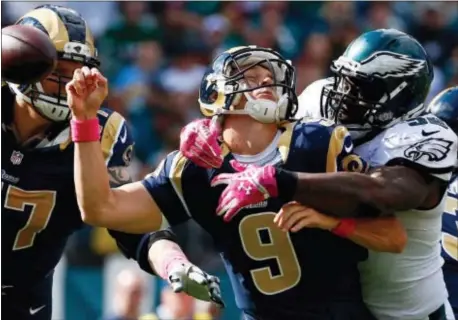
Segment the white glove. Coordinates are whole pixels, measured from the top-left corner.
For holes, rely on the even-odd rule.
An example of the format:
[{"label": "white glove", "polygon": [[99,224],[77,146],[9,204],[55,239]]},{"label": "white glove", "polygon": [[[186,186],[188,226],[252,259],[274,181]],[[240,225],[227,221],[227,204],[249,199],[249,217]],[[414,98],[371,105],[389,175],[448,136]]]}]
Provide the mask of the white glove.
[{"label": "white glove", "polygon": [[170,270],[168,277],[171,286],[174,292],[183,292],[197,299],[205,301],[212,301],[222,308],[225,306],[221,296],[220,283],[219,278],[206,273],[196,266],[191,264],[187,265],[183,264],[178,264]]}]

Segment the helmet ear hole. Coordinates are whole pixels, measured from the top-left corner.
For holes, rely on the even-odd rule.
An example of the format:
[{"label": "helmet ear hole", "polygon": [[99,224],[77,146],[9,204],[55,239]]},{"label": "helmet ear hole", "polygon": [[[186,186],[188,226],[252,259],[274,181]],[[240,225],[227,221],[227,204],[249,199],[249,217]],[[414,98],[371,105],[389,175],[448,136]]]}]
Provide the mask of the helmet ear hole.
[{"label": "helmet ear hole", "polygon": [[211,103],[217,102],[216,101],[218,97],[218,92],[214,91],[209,95],[208,101],[209,99],[210,104]]}]

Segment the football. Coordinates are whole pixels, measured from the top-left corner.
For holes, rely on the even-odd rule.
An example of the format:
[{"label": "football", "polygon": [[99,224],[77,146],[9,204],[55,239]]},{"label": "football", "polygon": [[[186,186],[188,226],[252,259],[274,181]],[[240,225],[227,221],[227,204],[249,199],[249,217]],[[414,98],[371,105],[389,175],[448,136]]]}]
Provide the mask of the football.
[{"label": "football", "polygon": [[1,62],[1,73],[2,80],[18,84],[29,84],[37,82],[46,77],[52,72],[56,65],[57,61],[57,52],[50,38],[42,31],[34,27],[23,25],[11,25],[2,29]]}]

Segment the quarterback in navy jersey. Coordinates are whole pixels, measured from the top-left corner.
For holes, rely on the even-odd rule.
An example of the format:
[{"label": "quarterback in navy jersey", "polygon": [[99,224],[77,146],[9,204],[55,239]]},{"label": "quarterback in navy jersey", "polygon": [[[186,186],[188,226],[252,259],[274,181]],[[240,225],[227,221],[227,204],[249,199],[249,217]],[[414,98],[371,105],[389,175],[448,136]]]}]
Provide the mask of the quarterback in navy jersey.
[{"label": "quarterback in navy jersey", "polygon": [[[65,85],[71,78],[76,68],[83,66],[95,67],[99,65],[91,33],[83,18],[75,10],[53,5],[43,5],[28,13],[16,23],[37,28],[48,34],[57,50],[59,59],[55,71],[45,79],[32,85],[21,85],[2,82],[2,207],[2,318],[22,320],[50,320],[52,311],[52,288],[53,272],[61,257],[68,237],[82,227],[83,223],[76,199],[73,177],[74,145],[71,139],[69,120],[71,115],[65,92]],[[110,173],[110,184],[115,187],[131,180],[125,171],[131,160],[133,149],[133,140],[123,117],[118,113],[102,108],[98,113],[101,151],[103,155],[103,170]],[[155,274],[148,260],[151,234],[128,234],[118,231],[108,230],[125,257],[135,259],[144,271]]]},{"label": "quarterback in navy jersey", "polygon": [[[14,132],[13,124],[15,96],[6,84],[2,89],[2,128],[3,134],[2,157],[2,222],[5,227],[2,232],[2,298],[11,296],[17,291],[23,294],[22,288],[32,288],[42,282],[50,284],[54,268],[60,260],[68,237],[83,226],[76,201],[73,180],[73,145],[70,140],[69,127],[64,124],[54,124],[46,136],[33,139],[22,145],[18,140]],[[115,168],[129,164],[133,146],[132,137],[123,118],[119,114],[107,109],[103,109],[98,113],[103,134],[101,141],[107,167]],[[127,235],[114,231],[110,231],[120,246],[129,257],[137,258],[137,249],[141,249],[132,243],[141,244],[142,235]],[[46,301],[46,309],[52,305]],[[148,262],[143,267],[148,270]]]},{"label": "quarterback in navy jersey", "polygon": [[[230,163],[237,157],[228,152],[220,169],[210,170],[199,167],[188,160],[178,150],[168,155],[155,172],[144,180],[143,184],[155,201],[172,227],[191,219],[201,225],[212,237],[221,254],[232,283],[238,307],[256,319],[326,319],[334,314],[342,313],[342,319],[363,316],[357,263],[366,259],[366,250],[358,245],[320,229],[310,229],[302,233],[290,234],[279,229],[273,222],[274,216],[285,203],[281,198],[270,199],[245,209],[230,223],[225,222],[214,213],[223,187],[211,187],[211,180],[219,174],[235,172]],[[297,122],[284,125],[260,161],[287,169],[305,172],[323,172],[336,165],[341,169],[347,162],[356,161],[362,170],[366,165],[345,148],[351,148],[351,140],[342,127],[328,127],[318,122],[306,123]],[[352,310],[347,307],[352,303],[358,306]]]},{"label": "quarterback in navy jersey", "polygon": [[[224,113],[222,137],[225,143],[221,169],[206,169],[191,162],[178,151],[170,153],[154,172],[142,181],[124,185],[114,190],[108,186],[106,173],[101,170],[103,162],[97,141],[81,143],[76,142],[75,179],[78,202],[83,216],[94,224],[129,232],[140,225],[146,231],[155,228],[162,220],[161,212],[172,227],[193,218],[211,235],[221,254],[232,283],[238,305],[248,319],[373,319],[362,300],[357,264],[367,258],[366,249],[332,233],[318,228],[295,234],[283,231],[274,225],[274,215],[287,201],[282,194],[243,209],[237,217],[228,223],[216,215],[217,204],[224,187],[215,185],[213,179],[220,174],[233,173],[237,164],[272,165],[286,169],[319,174],[344,170],[364,172],[368,165],[352,152],[352,140],[345,128],[332,126],[328,121],[291,122],[297,107],[295,89],[294,68],[275,51],[253,46],[232,48],[215,59],[210,69],[203,77],[200,93],[201,110],[207,117]],[[91,119],[100,105],[96,102],[103,99],[103,80],[99,78],[102,87],[87,94],[79,94],[76,89],[89,90],[89,79],[97,79],[97,75],[83,68],[84,77],[76,75],[67,89],[75,103],[69,105],[76,119]],[[242,192],[251,192],[242,186]]]},{"label": "quarterback in navy jersey", "polygon": [[[72,178],[73,174],[73,145],[70,139],[68,126],[55,124],[45,136],[31,140],[22,145],[15,136],[13,124],[15,97],[8,86],[2,86],[2,96],[2,223],[5,227],[2,232],[2,300],[4,304],[2,314],[11,316],[21,314],[17,319],[26,319],[26,315],[41,319],[47,319],[51,311],[51,292],[53,271],[62,256],[68,237],[83,226],[75,196],[75,190]],[[119,114],[103,108],[99,113],[106,164],[110,168],[125,166],[129,163],[133,146],[132,138],[124,120]],[[121,251],[131,258],[138,259],[144,270],[151,272],[147,259],[147,241],[142,241],[143,235],[129,235],[114,231],[108,231],[116,240]],[[15,309],[8,312],[8,306]],[[16,305],[19,300],[21,305]],[[22,310],[25,314],[18,313]]]},{"label": "quarterback in navy jersey", "polygon": [[[445,262],[443,267],[444,277],[447,287],[449,295],[449,300],[456,318],[458,318],[458,162],[457,167],[450,181],[445,206],[445,210],[442,216],[442,256]],[[444,90],[433,99],[428,107],[428,111],[447,123],[454,132],[458,135],[458,87],[456,86]]]},{"label": "quarterback in navy jersey", "polygon": [[[364,33],[352,42],[341,56],[332,63],[333,78],[319,80],[309,86],[299,97],[299,110],[295,117],[325,118],[347,128],[356,144],[355,152],[371,164],[369,173],[340,172],[323,175],[323,179],[305,172],[289,173],[274,166],[251,167],[233,174],[226,174],[215,180],[228,185],[220,198],[217,212],[230,222],[243,208],[276,195],[287,188],[295,203],[286,205],[275,217],[276,226],[296,232],[304,228],[317,228],[315,222],[320,212],[340,217],[336,231],[342,228],[347,237],[369,249],[369,258],[359,265],[364,302],[378,319],[433,319],[446,317],[447,291],[442,272],[442,260],[440,255],[441,222],[446,198],[444,193],[455,166],[458,142],[456,134],[441,120],[433,115],[420,116],[425,110],[424,102],[433,78],[432,64],[424,48],[409,35],[394,29],[380,29]],[[221,150],[218,146],[218,128],[205,120],[200,120],[200,124],[193,123],[182,131],[180,149],[186,157],[202,166],[217,168],[221,166]],[[369,227],[364,219],[351,219],[356,214],[361,216],[389,216],[402,224],[404,243],[397,251],[379,250],[395,238],[387,234],[393,231],[392,227]],[[376,240],[372,243],[362,242],[362,238]],[[240,184],[250,192],[241,193]],[[188,140],[194,143],[190,149]]]}]

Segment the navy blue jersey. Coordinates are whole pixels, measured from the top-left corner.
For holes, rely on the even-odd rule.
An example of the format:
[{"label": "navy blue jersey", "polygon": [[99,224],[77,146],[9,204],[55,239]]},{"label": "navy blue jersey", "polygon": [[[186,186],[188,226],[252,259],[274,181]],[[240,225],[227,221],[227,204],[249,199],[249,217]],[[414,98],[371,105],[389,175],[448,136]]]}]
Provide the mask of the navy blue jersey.
[{"label": "navy blue jersey", "polygon": [[[232,283],[239,309],[258,318],[281,319],[311,319],[312,315],[325,317],[330,305],[346,301],[360,303],[361,297],[357,263],[367,258],[367,251],[358,245],[320,229],[305,229],[297,233],[284,233],[273,222],[274,216],[284,204],[279,198],[273,198],[244,209],[230,222],[226,223],[215,214],[217,203],[224,186],[211,187],[210,182],[217,174],[234,172],[228,161],[234,158],[230,153],[226,154],[223,166],[219,169],[208,170],[197,166],[188,160],[180,152],[176,151],[168,155],[155,172],[144,178],[143,183],[160,208],[171,227],[192,218],[212,236],[222,256]],[[332,126],[326,120],[306,123],[290,123],[283,127],[278,142],[276,166],[294,171],[315,173],[345,170],[367,170],[365,162],[352,152],[351,138],[345,128]]]},{"label": "navy blue jersey", "polygon": [[[15,287],[30,287],[51,275],[62,255],[68,236],[82,226],[82,222],[75,195],[73,176],[73,163],[74,145],[71,141],[68,123],[53,124],[46,134],[21,145],[17,143],[12,125],[15,97],[5,85],[2,89],[2,256],[2,284]],[[133,141],[122,116],[110,110],[101,110],[98,115],[100,123],[101,141],[104,156],[108,167],[124,166],[129,163],[133,146]]]},{"label": "navy blue jersey", "polygon": [[445,280],[449,294],[449,300],[453,307],[458,311],[458,175],[455,175],[450,182],[446,202],[445,211],[442,217],[442,255],[445,261],[444,268],[443,266]]}]

